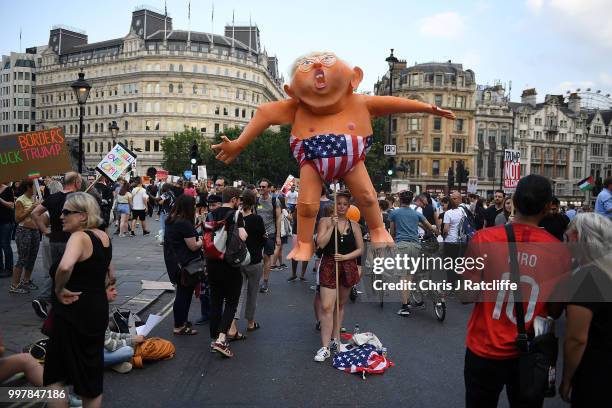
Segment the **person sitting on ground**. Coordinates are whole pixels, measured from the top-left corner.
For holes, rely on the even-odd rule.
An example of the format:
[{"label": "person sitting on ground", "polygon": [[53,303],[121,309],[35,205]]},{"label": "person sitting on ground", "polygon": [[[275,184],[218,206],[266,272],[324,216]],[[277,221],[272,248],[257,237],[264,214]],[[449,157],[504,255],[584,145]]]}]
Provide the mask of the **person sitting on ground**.
[{"label": "person sitting on ground", "polygon": [[[110,368],[119,373],[126,373],[132,370],[132,365],[130,362],[134,355],[134,345],[144,342],[145,337],[141,335],[133,335],[129,333],[120,333],[112,331],[107,327],[104,342],[104,366]],[[116,299],[118,295],[116,287],[116,279],[107,275],[107,282],[106,291],[108,302],[111,303]]]}]

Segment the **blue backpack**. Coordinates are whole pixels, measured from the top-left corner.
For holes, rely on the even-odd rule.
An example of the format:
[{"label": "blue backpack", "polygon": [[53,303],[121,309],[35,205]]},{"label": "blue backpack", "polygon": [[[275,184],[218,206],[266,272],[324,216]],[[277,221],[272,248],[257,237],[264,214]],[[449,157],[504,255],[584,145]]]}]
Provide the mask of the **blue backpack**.
[{"label": "blue backpack", "polygon": [[458,233],[458,243],[468,243],[475,234],[476,233],[475,220],[473,214],[467,209],[461,205],[460,207],[464,213],[464,216],[460,222],[458,226],[457,235]]}]

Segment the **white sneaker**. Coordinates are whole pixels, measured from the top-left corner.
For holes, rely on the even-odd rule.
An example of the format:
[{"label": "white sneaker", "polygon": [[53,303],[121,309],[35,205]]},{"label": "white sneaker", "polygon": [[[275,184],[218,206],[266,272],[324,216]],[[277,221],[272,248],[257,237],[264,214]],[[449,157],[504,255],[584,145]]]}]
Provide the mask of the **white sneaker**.
[{"label": "white sneaker", "polygon": [[117,372],[122,374],[130,372],[132,369],[132,364],[128,362],[124,362],[111,366],[112,367],[110,368]]},{"label": "white sneaker", "polygon": [[326,347],[321,347],[318,351],[314,358],[314,361],[318,362],[322,362],[324,361],[331,356],[330,350]]}]

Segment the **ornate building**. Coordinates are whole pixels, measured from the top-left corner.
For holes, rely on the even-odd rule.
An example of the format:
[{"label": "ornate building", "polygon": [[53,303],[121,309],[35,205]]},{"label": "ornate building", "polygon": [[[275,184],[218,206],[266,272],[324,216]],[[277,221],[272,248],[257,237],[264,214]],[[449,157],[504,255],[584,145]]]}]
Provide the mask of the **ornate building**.
[{"label": "ornate building", "polygon": [[[391,123],[391,144],[397,144],[396,163],[406,170],[398,174],[409,181],[412,190],[440,192],[446,191],[448,170],[451,166],[455,170],[457,161],[463,161],[470,174],[474,174],[475,93],[476,85],[474,72],[468,69],[464,70],[462,65],[449,61],[445,63],[427,63],[406,67],[406,61],[401,61],[393,67],[393,95],[430,103],[454,111],[457,117],[456,121],[445,120],[436,116],[425,114],[403,114],[393,115]],[[389,95],[389,72],[375,85],[375,95]]]},{"label": "ornate building", "polygon": [[587,146],[586,133],[588,114],[580,109],[580,98],[575,94],[571,94],[566,101],[562,95],[546,95],[544,103],[536,103],[536,89],[527,89],[521,94],[522,103],[509,103],[515,114],[514,121],[514,147],[521,151],[521,175],[534,174],[540,174],[552,180],[554,188],[554,193],[562,202],[580,204],[584,201],[584,194],[578,190],[577,182],[586,176],[585,150]]},{"label": "ornate building", "polygon": [[476,128],[476,174],[478,178],[478,186],[477,190],[480,196],[485,197],[492,195],[494,191],[501,188],[503,173],[502,168],[504,149],[512,147],[513,111],[509,106],[504,87],[500,83],[493,86],[478,86],[476,96],[476,112],[475,116]]},{"label": "ornate building", "polygon": [[81,69],[92,88],[85,109],[84,141],[85,161],[87,167],[94,167],[115,141],[108,127],[115,121],[120,128],[116,139],[139,152],[137,171],[141,174],[150,166],[160,166],[162,159],[161,142],[164,137],[187,128],[199,130],[203,137],[209,137],[228,128],[246,125],[259,104],[284,98],[282,79],[278,73],[278,60],[260,49],[259,30],[256,26],[225,27],[225,36],[173,29],[171,18],[149,9],[139,8],[133,12],[129,33],[124,37],[90,44],[84,32],[60,26],[54,27],[50,32],[48,49],[42,53],[42,62],[37,74],[36,92],[37,104],[36,125],[44,128],[63,126],[69,138],[78,138],[78,107],[70,86]]}]

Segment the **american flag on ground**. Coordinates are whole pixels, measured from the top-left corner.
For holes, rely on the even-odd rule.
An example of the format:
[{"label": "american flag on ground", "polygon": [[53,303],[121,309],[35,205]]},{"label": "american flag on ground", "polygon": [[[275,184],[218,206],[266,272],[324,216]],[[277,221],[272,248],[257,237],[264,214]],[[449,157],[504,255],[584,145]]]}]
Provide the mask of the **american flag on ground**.
[{"label": "american flag on ground", "polygon": [[388,361],[376,347],[370,344],[364,344],[348,351],[337,353],[333,359],[333,366],[338,369],[350,373],[362,373],[362,372],[378,374],[382,373],[388,368],[394,366],[393,362]]},{"label": "american flag on ground", "polygon": [[305,161],[309,161],[313,163],[324,180],[328,181],[337,180],[343,176],[360,160],[364,160],[367,152],[370,149],[373,142],[373,136],[366,137],[350,135],[323,134],[306,139],[298,139],[293,136],[290,139],[290,145],[293,155],[299,163],[301,167]]}]

